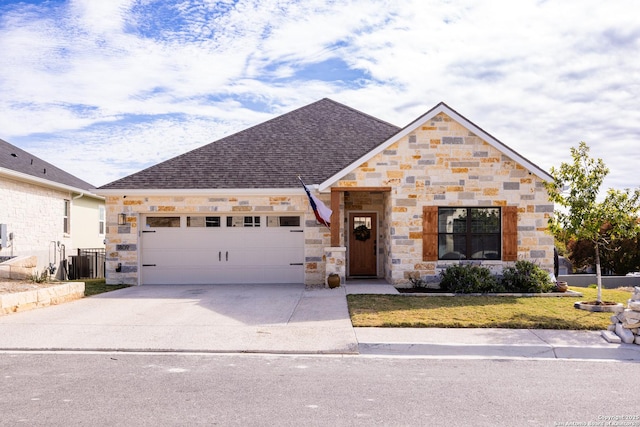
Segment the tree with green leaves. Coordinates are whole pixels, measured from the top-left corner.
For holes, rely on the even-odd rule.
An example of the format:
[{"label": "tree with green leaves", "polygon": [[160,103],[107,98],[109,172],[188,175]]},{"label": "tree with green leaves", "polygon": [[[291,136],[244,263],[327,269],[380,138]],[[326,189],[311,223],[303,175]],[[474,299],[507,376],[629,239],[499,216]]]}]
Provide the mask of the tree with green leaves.
[{"label": "tree with green leaves", "polygon": [[545,184],[551,201],[561,207],[549,221],[550,230],[556,237],[582,239],[591,243],[594,247],[597,284],[597,305],[603,304],[601,295],[602,287],[600,253],[608,250],[618,239],[635,237],[640,230],[639,214],[640,210],[640,189],[622,191],[609,188],[603,200],[598,200],[599,191],[604,179],[609,172],[602,159],[589,158],[589,146],[582,141],[577,148],[571,148],[573,163],[562,163],[558,169],[552,167],[550,173],[554,180]]}]

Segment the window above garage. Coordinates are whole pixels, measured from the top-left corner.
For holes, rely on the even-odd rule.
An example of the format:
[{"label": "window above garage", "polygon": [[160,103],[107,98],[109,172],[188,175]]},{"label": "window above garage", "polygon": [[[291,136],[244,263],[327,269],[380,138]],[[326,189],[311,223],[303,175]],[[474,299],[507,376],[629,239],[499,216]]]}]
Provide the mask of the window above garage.
[{"label": "window above garage", "polygon": [[161,228],[159,227],[165,228],[169,227],[174,228],[172,227],[179,228],[180,226],[180,216],[150,216],[146,218],[146,227]]},{"label": "window above garage", "polygon": [[187,216],[187,227],[221,227],[221,216]]},{"label": "window above garage", "polygon": [[300,216],[267,216],[267,227],[300,227]]},{"label": "window above garage", "polygon": [[260,216],[227,216],[226,223],[227,227],[260,227]]},{"label": "window above garage", "polygon": [[176,228],[184,226],[185,222],[181,224],[181,218],[186,218],[186,228],[219,228],[223,227],[236,228],[257,228],[266,225],[266,227],[300,227],[302,221],[300,215],[270,215],[265,217],[257,216],[253,216],[231,215],[227,216],[193,215],[187,215],[186,217],[176,216],[147,216],[145,220],[146,227],[151,228]]}]

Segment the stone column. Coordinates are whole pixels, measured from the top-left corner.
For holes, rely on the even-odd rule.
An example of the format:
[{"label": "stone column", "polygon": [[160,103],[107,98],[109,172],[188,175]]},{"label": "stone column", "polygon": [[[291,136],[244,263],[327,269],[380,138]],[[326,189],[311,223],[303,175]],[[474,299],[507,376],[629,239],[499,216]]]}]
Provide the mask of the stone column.
[{"label": "stone column", "polygon": [[339,275],[341,280],[341,284],[344,284],[346,279],[346,247],[324,247],[325,269],[325,276],[324,285],[327,286],[327,279],[330,274],[335,273]]}]

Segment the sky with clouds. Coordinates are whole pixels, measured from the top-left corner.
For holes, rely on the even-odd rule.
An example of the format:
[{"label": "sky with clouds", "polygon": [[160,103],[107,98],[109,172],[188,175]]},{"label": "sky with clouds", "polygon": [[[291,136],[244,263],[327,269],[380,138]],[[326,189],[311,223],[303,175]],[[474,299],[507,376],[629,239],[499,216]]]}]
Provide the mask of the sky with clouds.
[{"label": "sky with clouds", "polygon": [[640,26],[638,0],[490,0],[339,0],[182,0],[170,1],[134,0],[0,1],[0,137],[94,185],[99,186],[325,97],[402,127],[442,101],[544,170],[571,161],[569,149],[584,140],[591,148],[591,157],[602,158],[610,170],[604,188],[637,188],[640,184]]}]

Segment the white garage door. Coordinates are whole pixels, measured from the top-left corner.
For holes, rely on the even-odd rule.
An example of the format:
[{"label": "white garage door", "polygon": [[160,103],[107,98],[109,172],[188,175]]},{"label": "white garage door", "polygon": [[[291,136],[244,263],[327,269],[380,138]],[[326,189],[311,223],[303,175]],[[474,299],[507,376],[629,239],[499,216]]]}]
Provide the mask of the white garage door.
[{"label": "white garage door", "polygon": [[226,215],[214,216],[192,215],[176,215],[172,216],[149,216],[142,218],[141,243],[141,284],[212,284],[235,283],[304,283],[304,236],[301,216],[291,215],[240,216]]}]

